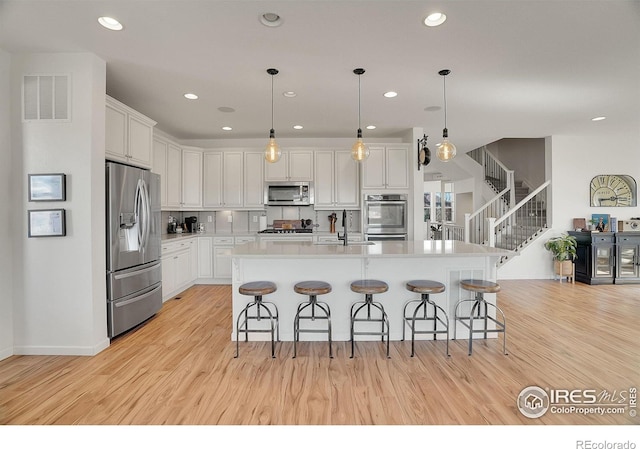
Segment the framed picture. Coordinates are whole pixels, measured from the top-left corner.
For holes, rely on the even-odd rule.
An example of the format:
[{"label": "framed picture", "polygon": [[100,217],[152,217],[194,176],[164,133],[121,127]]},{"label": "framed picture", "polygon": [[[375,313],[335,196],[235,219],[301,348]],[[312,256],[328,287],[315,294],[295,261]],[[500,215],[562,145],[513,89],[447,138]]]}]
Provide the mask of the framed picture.
[{"label": "framed picture", "polygon": [[610,228],[610,218],[609,214],[592,214],[591,222],[595,227],[595,231],[605,232],[609,232]]},{"label": "framed picture", "polygon": [[29,174],[28,188],[29,196],[29,201],[66,201],[66,178],[65,174],[57,173],[59,174]]},{"label": "framed picture", "polygon": [[65,209],[52,209],[48,210],[28,210],[28,237],[43,237],[66,236]]}]

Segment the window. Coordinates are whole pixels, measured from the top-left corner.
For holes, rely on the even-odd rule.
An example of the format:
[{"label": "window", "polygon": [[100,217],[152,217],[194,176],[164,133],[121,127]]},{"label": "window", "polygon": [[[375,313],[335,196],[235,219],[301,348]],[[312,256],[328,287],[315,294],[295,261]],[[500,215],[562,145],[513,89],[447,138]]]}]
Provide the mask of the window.
[{"label": "window", "polygon": [[[454,205],[455,196],[453,190],[453,183],[447,182],[442,183],[440,182],[433,183],[425,183],[424,204],[424,221],[431,221],[437,223],[453,223],[455,215]],[[436,191],[439,187],[442,191]],[[427,189],[432,190],[427,192]]]}]

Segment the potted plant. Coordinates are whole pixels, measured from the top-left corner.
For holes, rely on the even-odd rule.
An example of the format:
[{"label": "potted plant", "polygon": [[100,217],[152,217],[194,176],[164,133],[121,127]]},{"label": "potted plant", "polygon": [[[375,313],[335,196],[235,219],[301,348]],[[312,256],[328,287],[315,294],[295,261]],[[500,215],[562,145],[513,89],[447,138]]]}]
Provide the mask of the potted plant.
[{"label": "potted plant", "polygon": [[573,261],[577,256],[577,241],[575,237],[564,234],[560,235],[560,236],[549,239],[544,245],[545,249],[549,250],[553,254],[555,272],[562,279],[563,276],[569,276],[573,278],[574,272]]}]

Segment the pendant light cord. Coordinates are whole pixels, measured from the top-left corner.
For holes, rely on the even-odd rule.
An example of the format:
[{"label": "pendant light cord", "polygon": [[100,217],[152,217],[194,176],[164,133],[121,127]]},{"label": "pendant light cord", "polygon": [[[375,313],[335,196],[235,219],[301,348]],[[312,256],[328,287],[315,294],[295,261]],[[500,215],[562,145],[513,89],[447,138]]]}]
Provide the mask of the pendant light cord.
[{"label": "pendant light cord", "polygon": [[274,121],[274,97],[273,93],[274,89],[274,79],[273,81],[274,76],[272,73],[271,78],[271,113],[272,117],[271,124],[271,128],[273,131],[274,125],[273,127]]},{"label": "pendant light cord", "polygon": [[444,75],[443,77],[443,81],[444,105],[444,110],[445,126],[445,130],[447,127],[447,110],[446,91],[446,75]]},{"label": "pendant light cord", "polygon": [[360,131],[361,127],[361,75],[358,75],[358,124],[358,128]]}]

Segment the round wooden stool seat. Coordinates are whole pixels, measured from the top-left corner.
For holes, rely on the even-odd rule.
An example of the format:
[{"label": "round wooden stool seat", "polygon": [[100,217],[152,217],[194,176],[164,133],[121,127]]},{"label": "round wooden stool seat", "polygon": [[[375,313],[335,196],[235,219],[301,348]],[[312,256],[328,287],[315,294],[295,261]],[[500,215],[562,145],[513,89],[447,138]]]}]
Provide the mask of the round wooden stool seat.
[{"label": "round wooden stool seat", "polygon": [[272,293],[277,290],[276,284],[272,282],[268,281],[255,281],[242,284],[239,288],[239,293],[244,295],[255,296],[260,296]]},{"label": "round wooden stool seat", "polygon": [[423,294],[431,294],[440,293],[445,291],[445,285],[441,283],[436,281],[426,280],[413,280],[406,282],[406,289],[413,292]]},{"label": "round wooden stool seat", "polygon": [[500,291],[500,285],[494,282],[476,279],[469,279],[465,280],[461,280],[460,284],[463,289],[479,293],[495,293]]},{"label": "round wooden stool seat", "polygon": [[329,293],[332,291],[332,287],[329,283],[322,281],[303,281],[295,284],[294,289],[295,292],[300,294],[307,295],[321,295]]},{"label": "round wooden stool seat", "polygon": [[350,284],[350,288],[353,292],[365,294],[374,294],[383,293],[388,291],[388,284],[382,281],[369,279],[354,281]]}]

